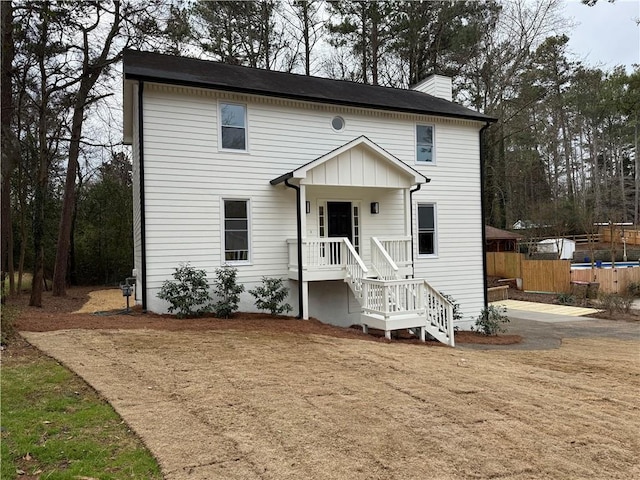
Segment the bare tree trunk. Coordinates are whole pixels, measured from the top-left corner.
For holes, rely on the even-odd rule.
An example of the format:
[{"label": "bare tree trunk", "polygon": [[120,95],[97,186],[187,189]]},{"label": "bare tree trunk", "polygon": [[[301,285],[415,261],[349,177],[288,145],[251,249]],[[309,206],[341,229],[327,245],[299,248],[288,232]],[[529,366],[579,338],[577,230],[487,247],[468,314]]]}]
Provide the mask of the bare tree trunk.
[{"label": "bare tree trunk", "polygon": [[69,156],[66,175],[64,197],[58,236],[52,291],[53,296],[64,296],[66,293],[66,277],[69,258],[69,252],[74,204],[76,204],[76,186],[75,184],[78,173],[79,165],[78,160],[81,134],[84,115],[84,105],[88,92],[80,99],[81,93],[78,93],[78,98],[74,112],[71,133],[71,139],[69,149]]},{"label": "bare tree trunk", "polygon": [[69,155],[65,183],[65,191],[57,243],[52,291],[53,296],[66,296],[66,286],[74,207],[76,203],[76,179],[78,175],[79,165],[80,144],[85,110],[90,93],[105,67],[116,61],[118,57],[108,58],[112,43],[119,29],[120,21],[120,5],[118,1],[114,2],[115,14],[111,28],[99,57],[92,62],[90,60],[90,48],[88,34],[93,28],[97,27],[97,23],[82,32],[84,43],[82,78],[75,98],[69,149]]},{"label": "bare tree trunk", "polygon": [[309,6],[308,2],[303,2],[301,5],[303,20],[303,32],[302,30],[305,52],[305,73],[307,76],[310,75],[310,58],[311,54],[310,37],[310,27],[309,10]]},{"label": "bare tree trunk", "polygon": [[626,190],[625,186],[624,165],[624,157],[622,153],[619,148],[616,148],[616,155],[618,158],[619,173],[620,191],[620,196],[622,216],[622,221],[626,223],[628,216],[627,207]]},{"label": "bare tree trunk", "polygon": [[10,294],[15,294],[15,283],[13,264],[13,246],[11,212],[11,176],[16,163],[16,142],[11,126],[14,110],[12,91],[12,78],[11,73],[14,55],[13,34],[13,15],[12,2],[0,2],[0,10],[2,29],[1,90],[1,140],[2,146],[1,167],[0,220],[1,256],[0,281],[3,288],[8,273],[9,278]]},{"label": "bare tree trunk", "polygon": [[362,78],[364,84],[368,84],[368,77],[367,73],[368,67],[368,62],[367,55],[368,57],[367,46],[367,6],[365,1],[360,2],[361,12],[361,18],[362,30],[361,34],[362,56]]},{"label": "bare tree trunk", "polygon": [[635,186],[634,217],[634,223],[636,226],[640,225],[640,217],[639,219],[640,211],[640,154],[638,136],[638,114],[636,111],[635,118],[634,140],[635,150],[635,170],[634,174]]},{"label": "bare tree trunk", "polygon": [[[29,304],[31,306],[42,307],[42,298],[44,275],[44,247],[43,243],[44,233],[45,211],[45,198],[48,182],[48,169],[49,165],[47,152],[46,139],[46,94],[42,100],[39,125],[39,147],[38,170],[37,180],[35,188],[34,201],[33,236],[34,242],[34,252],[35,258],[34,262],[32,288]],[[43,78],[43,91],[45,89]]]},{"label": "bare tree trunk", "polygon": [[[372,16],[371,44],[371,59],[372,81],[372,85],[378,85],[378,67],[379,43],[378,30],[379,26],[377,18],[377,12],[374,12]],[[375,4],[370,8],[379,8]]]},{"label": "bare tree trunk", "polygon": [[592,141],[590,142],[590,146],[593,170],[592,180],[595,194],[595,220],[600,221],[599,216],[601,212],[601,207],[602,203],[601,199],[600,178],[600,172],[598,158],[598,137],[597,130],[594,125],[592,132]]},{"label": "bare tree trunk", "polygon": [[38,53],[38,63],[40,78],[40,102],[38,114],[38,159],[37,178],[35,186],[34,199],[33,224],[34,260],[32,288],[29,302],[30,306],[42,307],[42,298],[44,275],[44,247],[45,199],[49,178],[49,151],[47,141],[47,126],[48,105],[51,92],[47,87],[46,52],[47,33],[50,30],[46,14],[40,26],[40,37],[37,47]]}]

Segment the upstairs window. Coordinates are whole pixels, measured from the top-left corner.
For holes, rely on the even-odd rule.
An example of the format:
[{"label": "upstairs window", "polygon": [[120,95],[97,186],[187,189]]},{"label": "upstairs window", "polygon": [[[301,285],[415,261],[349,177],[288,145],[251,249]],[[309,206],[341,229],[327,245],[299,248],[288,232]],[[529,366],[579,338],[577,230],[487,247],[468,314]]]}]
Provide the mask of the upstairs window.
[{"label": "upstairs window", "polygon": [[418,204],[418,251],[420,255],[436,255],[436,212],[434,204]]},{"label": "upstairs window", "polygon": [[220,103],[221,149],[247,151],[247,146],[246,105],[225,103]]},{"label": "upstairs window", "polygon": [[431,125],[416,125],[416,132],[417,156],[416,158],[417,162],[424,163],[434,163],[434,127]]},{"label": "upstairs window", "polygon": [[248,214],[249,210],[249,202],[246,200],[224,200],[224,261],[230,263],[245,262],[249,262],[249,218]]}]

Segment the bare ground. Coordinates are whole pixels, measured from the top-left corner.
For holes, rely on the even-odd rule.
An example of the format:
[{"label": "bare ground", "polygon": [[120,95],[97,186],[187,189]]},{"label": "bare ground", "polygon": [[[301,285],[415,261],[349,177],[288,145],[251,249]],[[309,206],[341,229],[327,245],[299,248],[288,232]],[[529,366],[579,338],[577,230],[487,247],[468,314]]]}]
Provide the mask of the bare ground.
[{"label": "bare ground", "polygon": [[[256,318],[235,321],[190,320],[186,323],[147,316],[96,316],[66,313],[73,310],[52,299],[46,311],[26,308],[16,324],[28,341],[72,368],[107,398],[156,455],[167,479],[320,479],[499,478],[518,479],[639,478],[640,430],[640,346],[637,341],[591,338],[565,339],[560,349],[541,351],[476,351],[364,340],[362,333],[344,328],[345,338],[319,324],[281,319],[271,325]],[[93,317],[92,330],[74,328],[54,331],[70,317],[88,324]],[[77,304],[86,305],[89,293],[75,292]],[[208,322],[209,328],[187,328],[190,322]],[[182,325],[186,328],[158,328],[162,324]]]}]

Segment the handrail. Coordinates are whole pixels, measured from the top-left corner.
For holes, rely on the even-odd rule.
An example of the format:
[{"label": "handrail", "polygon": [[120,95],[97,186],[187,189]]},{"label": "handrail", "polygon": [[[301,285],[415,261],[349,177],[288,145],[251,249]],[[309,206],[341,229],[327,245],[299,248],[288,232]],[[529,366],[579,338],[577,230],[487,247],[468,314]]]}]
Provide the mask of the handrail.
[{"label": "handrail", "polygon": [[447,342],[450,346],[454,346],[453,304],[448,299],[425,280],[423,280],[425,287],[425,295],[426,313],[427,321],[441,333],[446,336]]},{"label": "handrail", "polygon": [[363,279],[368,275],[368,270],[364,263],[349,240],[348,238],[342,238],[344,249],[344,267],[346,271],[346,276],[349,281],[349,284],[356,298],[361,299],[363,294]]},{"label": "handrail", "polygon": [[399,268],[379,240],[375,237],[371,237],[371,253],[372,265],[378,275],[379,276],[384,279],[399,279]]},{"label": "handrail", "polygon": [[363,285],[363,311],[367,313],[376,313],[388,319],[394,316],[415,313],[423,316],[425,312],[424,296],[424,281],[421,279],[407,279],[385,280],[367,278],[362,281]]},{"label": "handrail", "polygon": [[348,251],[351,255],[356,261],[359,266],[364,273],[368,273],[368,270],[363,261],[359,255],[356,251],[354,246],[351,243],[348,238],[344,237],[337,240],[342,240]]},{"label": "handrail", "polygon": [[412,240],[410,236],[403,237],[377,237],[382,246],[387,252],[394,262],[399,268],[408,267],[412,265],[412,261],[411,250]]}]

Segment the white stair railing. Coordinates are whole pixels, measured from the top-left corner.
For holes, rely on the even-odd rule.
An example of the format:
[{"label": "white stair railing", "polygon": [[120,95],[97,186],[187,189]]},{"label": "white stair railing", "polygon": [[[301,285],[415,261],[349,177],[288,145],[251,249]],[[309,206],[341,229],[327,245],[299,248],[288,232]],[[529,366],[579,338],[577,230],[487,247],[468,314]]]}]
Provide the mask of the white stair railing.
[{"label": "white stair railing", "polygon": [[314,239],[302,239],[303,248],[303,267],[306,269],[316,270],[332,268],[341,265],[342,238],[316,238]]},{"label": "white stair railing", "polygon": [[391,280],[400,279],[399,271],[398,267],[379,239],[375,237],[371,237],[371,260],[373,269],[378,277],[379,278],[385,280]]},{"label": "white stair railing", "polygon": [[427,331],[438,340],[451,346],[455,346],[454,340],[453,309],[453,305],[447,298],[434,288],[425,280],[423,280],[425,287],[425,299],[427,327]]},{"label": "white stair railing", "polygon": [[399,315],[417,314],[424,317],[425,310],[424,279],[405,279],[391,280],[363,279],[363,292],[362,301],[363,313],[368,314],[378,314],[386,320],[390,320]]},{"label": "white stair railing", "polygon": [[411,236],[405,237],[390,237],[386,238],[382,237],[377,237],[377,239],[388,254],[399,268],[408,267],[412,265],[411,248]]},{"label": "white stair railing", "polygon": [[368,275],[368,270],[363,261],[356,251],[354,247],[347,238],[342,238],[342,250],[341,254],[346,272],[346,278],[356,298],[361,302],[362,296],[362,282]]},{"label": "white stair railing", "polygon": [[395,325],[399,328],[422,328],[437,340],[454,347],[453,305],[446,298],[423,279],[377,280],[379,279],[362,279],[362,311],[363,317],[376,317],[385,323],[385,330],[393,330]]}]

